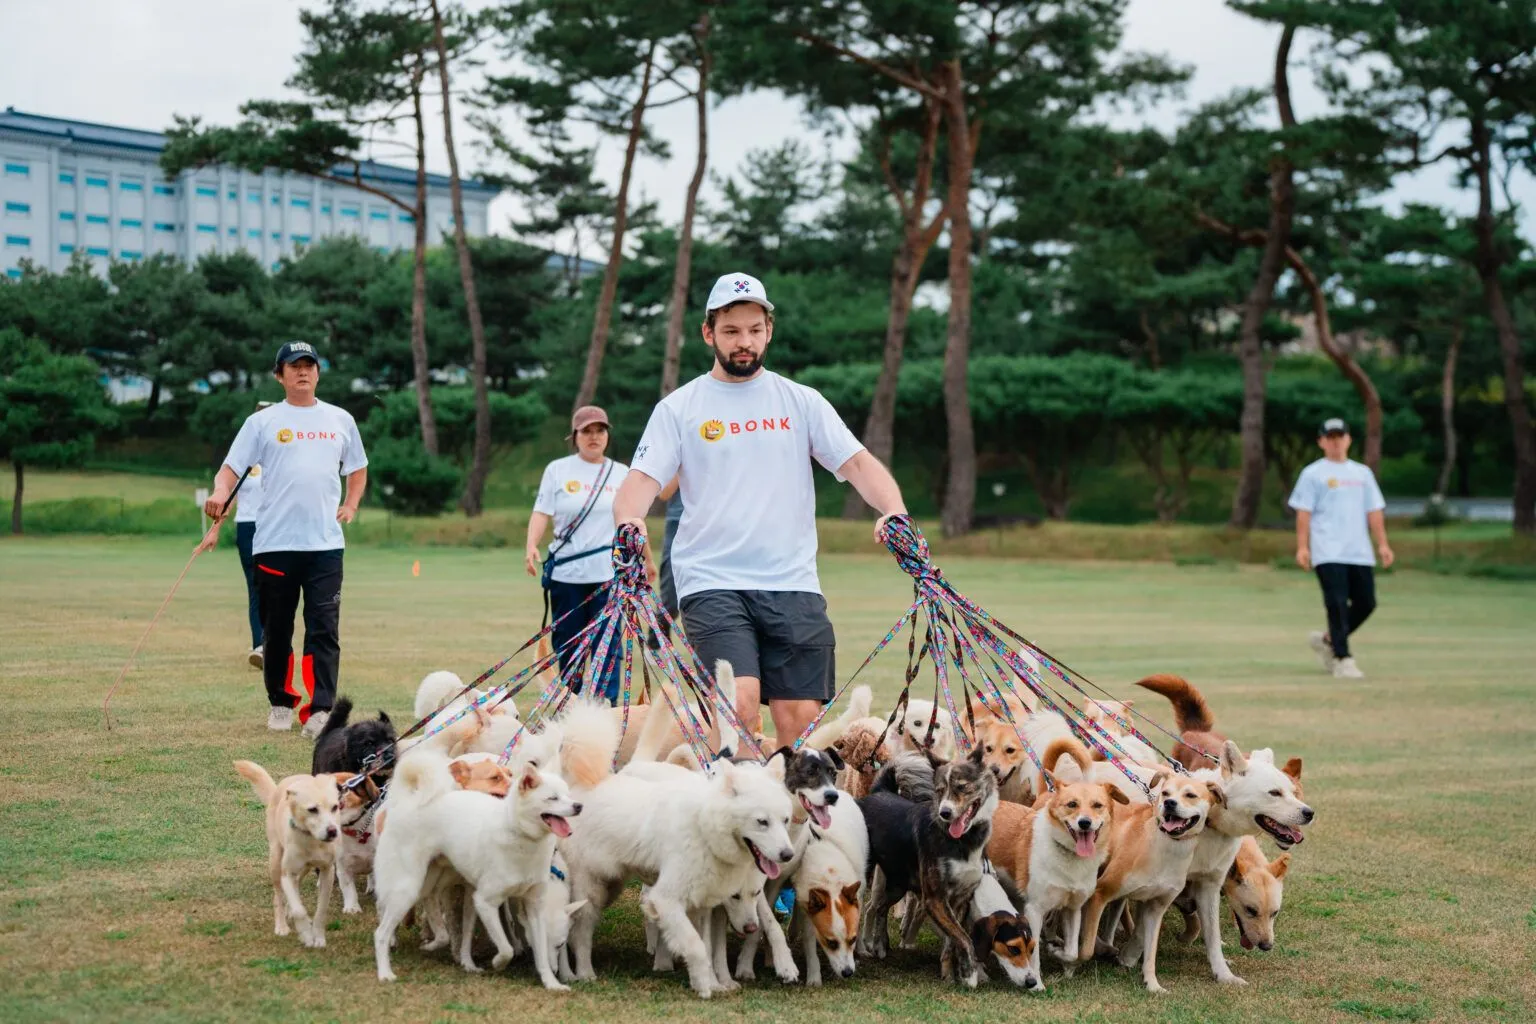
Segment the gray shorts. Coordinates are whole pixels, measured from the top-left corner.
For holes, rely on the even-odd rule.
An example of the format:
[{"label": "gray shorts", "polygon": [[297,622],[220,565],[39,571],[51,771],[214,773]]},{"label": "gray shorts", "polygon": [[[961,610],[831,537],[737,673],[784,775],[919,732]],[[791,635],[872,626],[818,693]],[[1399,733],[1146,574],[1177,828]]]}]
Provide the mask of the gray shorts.
[{"label": "gray shorts", "polygon": [[711,673],[717,660],[728,660],[737,675],[760,678],[762,704],[774,700],[814,700],[825,703],[833,697],[835,680],[835,638],[822,594],[803,592],[713,590],[695,593],[682,599],[681,608],[686,635]]}]

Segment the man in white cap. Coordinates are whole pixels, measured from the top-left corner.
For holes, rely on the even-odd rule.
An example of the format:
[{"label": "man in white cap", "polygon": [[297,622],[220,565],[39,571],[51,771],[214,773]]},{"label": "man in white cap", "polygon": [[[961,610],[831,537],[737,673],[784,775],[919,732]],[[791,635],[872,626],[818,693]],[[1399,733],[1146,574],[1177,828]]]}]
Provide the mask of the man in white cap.
[{"label": "man in white cap", "polygon": [[[1297,563],[1301,568],[1314,570],[1322,589],[1328,625],[1328,632],[1314,631],[1308,638],[1322,665],[1337,678],[1363,678],[1363,674],[1350,653],[1349,636],[1360,627],[1376,606],[1373,570],[1377,553],[1384,567],[1391,567],[1395,556],[1387,540],[1382,493],[1370,468],[1347,458],[1351,440],[1347,424],[1338,417],[1323,421],[1317,441],[1325,456],[1306,467],[1299,476],[1288,504],[1297,512]],[[1377,543],[1374,555],[1370,541]]]},{"label": "man in white cap", "polygon": [[665,483],[678,476],[684,509],[672,552],[672,569],[685,629],[705,665],[711,669],[719,658],[730,662],[737,677],[737,709],[750,728],[759,722],[761,702],[769,705],[778,743],[791,743],[832,696],[835,677],[834,636],[819,583],[812,460],[853,485],[864,500],[882,514],[875,531],[878,541],[888,516],[907,511],[890,471],[865,449],[822,395],[763,368],[763,357],[773,335],[773,306],[757,278],[738,273],[721,276],[710,293],[701,335],[715,356],[711,370],[677,389],[656,405],[614,505],[614,521],[645,527],[643,516]]}]

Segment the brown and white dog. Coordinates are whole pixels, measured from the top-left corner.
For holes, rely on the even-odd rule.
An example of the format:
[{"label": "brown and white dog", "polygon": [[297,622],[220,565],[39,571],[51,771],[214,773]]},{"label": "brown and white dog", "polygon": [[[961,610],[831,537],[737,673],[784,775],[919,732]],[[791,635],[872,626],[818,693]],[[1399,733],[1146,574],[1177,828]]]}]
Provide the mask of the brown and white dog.
[{"label": "brown and white dog", "polygon": [[[1290,853],[1283,853],[1271,862],[1265,857],[1256,839],[1245,835],[1240,842],[1236,858],[1223,883],[1223,892],[1237,924],[1240,943],[1244,949],[1267,951],[1273,948],[1275,940],[1275,923],[1283,901],[1283,880],[1288,872]],[[1201,935],[1201,927],[1192,898],[1185,893],[1176,904],[1184,915],[1186,925],[1181,941],[1192,942]]]},{"label": "brown and white dog", "polygon": [[1084,907],[1078,960],[1085,962],[1094,956],[1100,923],[1107,905],[1124,899],[1133,915],[1136,930],[1125,941],[1120,957],[1123,966],[1132,967],[1141,960],[1143,981],[1149,992],[1164,992],[1156,977],[1156,956],[1163,915],[1184,887],[1195,846],[1194,839],[1204,830],[1212,807],[1224,803],[1225,794],[1217,783],[1159,771],[1152,779],[1149,804],[1131,804],[1111,817],[1109,840],[1110,853],[1094,892]]},{"label": "brown and white dog", "polygon": [[[276,783],[262,766],[250,761],[236,761],[233,768],[247,781],[266,808],[265,819],[269,850],[269,871],[273,887],[274,933],[280,937],[290,934],[290,920],[297,926],[302,945],[317,948],[325,946],[326,914],[336,867],[336,840],[340,833],[341,798],[336,776],[291,775]],[[306,911],[299,889],[300,881],[312,871],[318,874],[318,899],[313,920]]]},{"label": "brown and white dog", "polygon": [[[1082,907],[1093,895],[1110,850],[1110,826],[1122,806],[1130,802],[1117,788],[1086,779],[1091,760],[1086,750],[1074,739],[1057,739],[1047,749],[1043,758],[1055,790],[1045,788],[1032,808],[1002,803],[993,817],[993,835],[988,845],[988,856],[994,864],[1009,874],[1024,893],[1024,913],[1031,934],[1037,941],[1048,917],[1059,912],[1063,925],[1063,947],[1068,950],[1078,949]],[[1032,950],[1031,969],[1038,985],[1042,979],[1038,945]]]},{"label": "brown and white dog", "polygon": [[[341,799],[341,831],[336,858],[337,880],[343,899],[342,913],[347,914],[361,913],[362,909],[357,892],[357,878],[371,874],[375,845],[372,841],[376,830],[372,827],[380,790],[373,778],[366,776],[358,777],[346,772],[327,773],[337,781]],[[349,785],[355,779],[359,781],[354,785]]]}]

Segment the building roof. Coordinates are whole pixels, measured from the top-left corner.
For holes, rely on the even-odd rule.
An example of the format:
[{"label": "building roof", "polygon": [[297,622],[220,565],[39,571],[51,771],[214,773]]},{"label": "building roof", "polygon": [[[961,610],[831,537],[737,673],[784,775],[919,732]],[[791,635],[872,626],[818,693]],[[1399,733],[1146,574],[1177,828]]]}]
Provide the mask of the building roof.
[{"label": "building roof", "polygon": [[[36,136],[62,143],[82,143],[159,154],[166,146],[164,133],[70,119],[58,118],[24,112],[9,106],[0,114],[0,132],[9,131]],[[360,176],[366,181],[414,188],[415,170],[370,160],[359,161]],[[466,177],[461,184],[466,190],[494,195],[502,191],[499,187]],[[449,176],[429,173],[427,177],[428,187],[448,189],[452,183]],[[336,168],[337,175],[350,177],[354,168],[349,164]]]}]

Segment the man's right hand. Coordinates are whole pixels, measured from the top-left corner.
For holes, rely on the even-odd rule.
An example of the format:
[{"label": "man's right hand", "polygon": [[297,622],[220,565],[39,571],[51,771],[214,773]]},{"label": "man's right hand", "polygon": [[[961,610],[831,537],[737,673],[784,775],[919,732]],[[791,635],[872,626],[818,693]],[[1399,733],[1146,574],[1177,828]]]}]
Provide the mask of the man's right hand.
[{"label": "man's right hand", "polygon": [[1295,558],[1298,566],[1304,570],[1310,570],[1312,566],[1310,551],[1308,547],[1298,547]]},{"label": "man's right hand", "polygon": [[207,517],[215,522],[221,522],[226,513],[226,507],[230,498],[230,493],[222,489],[216,489],[205,502],[204,512]]},{"label": "man's right hand", "polygon": [[643,539],[648,540],[648,533],[645,520],[641,517],[635,517],[618,521],[615,527],[621,527],[627,525],[633,525],[638,529]]}]

